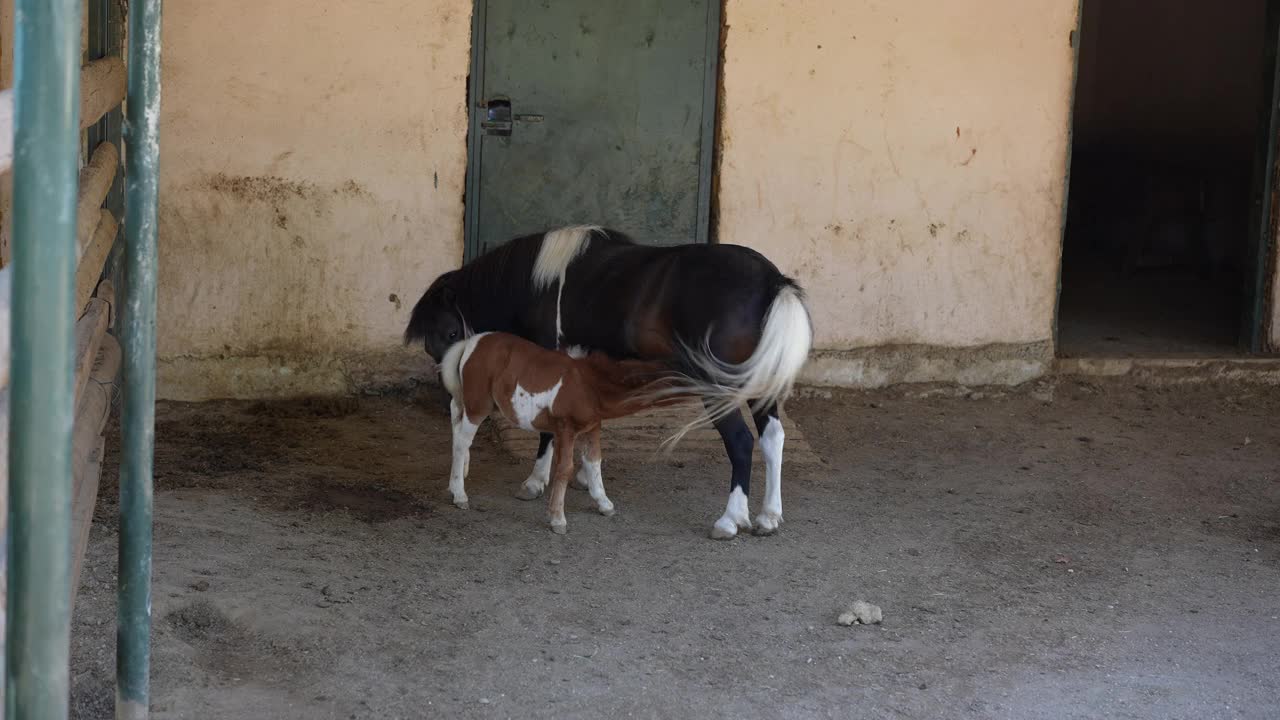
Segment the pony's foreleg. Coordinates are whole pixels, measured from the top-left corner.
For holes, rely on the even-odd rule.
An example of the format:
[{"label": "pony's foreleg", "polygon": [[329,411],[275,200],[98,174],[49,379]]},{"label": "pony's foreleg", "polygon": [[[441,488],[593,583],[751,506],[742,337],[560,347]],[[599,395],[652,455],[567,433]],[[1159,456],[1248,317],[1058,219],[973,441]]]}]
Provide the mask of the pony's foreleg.
[{"label": "pony's foreleg", "polygon": [[754,440],[740,412],[733,412],[716,421],[715,426],[721,436],[731,463],[731,488],[725,512],[715,523],[710,534],[713,539],[729,539],[735,537],[740,529],[751,529],[748,501],[752,458]]},{"label": "pony's foreleg", "polygon": [[765,491],[762,511],[756,518],[755,534],[768,535],[776,531],[783,520],[782,511],[781,478],[783,448],[785,436],[782,424],[779,418],[778,406],[774,404],[754,413],[754,419],[759,435],[765,470]]},{"label": "pony's foreleg", "polygon": [[549,433],[541,433],[539,447],[534,466],[532,471],[515,495],[518,499],[527,500],[533,500],[541,496],[549,481],[552,467],[553,453],[552,445],[554,437]]},{"label": "pony's foreleg", "polygon": [[558,534],[565,534],[567,530],[567,522],[564,511],[564,500],[573,467],[574,434],[568,427],[557,430],[553,454],[553,474],[548,499],[548,513],[552,531]]},{"label": "pony's foreleg", "polygon": [[470,448],[479,425],[470,421],[464,409],[454,399],[450,405],[452,425],[452,462],[449,486],[453,504],[461,509],[468,509],[468,498],[465,491],[465,479],[469,471]]},{"label": "pony's foreleg", "polygon": [[585,480],[589,494],[595,503],[598,510],[602,515],[611,516],[615,513],[614,505],[607,496],[604,488],[601,467],[600,426],[598,425],[587,433],[586,441],[581,448],[581,466],[576,478],[580,483]]}]

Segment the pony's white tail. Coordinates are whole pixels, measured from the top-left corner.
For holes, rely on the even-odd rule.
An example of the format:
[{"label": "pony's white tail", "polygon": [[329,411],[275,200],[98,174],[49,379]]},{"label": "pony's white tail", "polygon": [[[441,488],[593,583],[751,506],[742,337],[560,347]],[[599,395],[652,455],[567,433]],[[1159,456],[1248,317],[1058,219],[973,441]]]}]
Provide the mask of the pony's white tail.
[{"label": "pony's white tail", "polygon": [[682,377],[665,393],[701,396],[706,408],[705,415],[683,427],[662,444],[668,449],[693,429],[712,423],[734,412],[740,412],[744,403],[748,403],[753,411],[782,402],[788,397],[807,359],[812,346],[812,323],[799,289],[789,284],[781,288],[765,314],[760,340],[751,356],[741,364],[728,364],[716,358],[709,347],[709,337],[704,339],[701,348],[683,347],[683,359],[693,372]]}]

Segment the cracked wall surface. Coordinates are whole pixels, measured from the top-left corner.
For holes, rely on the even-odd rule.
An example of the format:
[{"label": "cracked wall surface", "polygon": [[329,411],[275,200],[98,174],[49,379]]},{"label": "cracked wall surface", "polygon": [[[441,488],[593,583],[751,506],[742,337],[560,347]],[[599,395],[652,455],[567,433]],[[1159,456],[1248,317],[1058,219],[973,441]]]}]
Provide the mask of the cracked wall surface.
[{"label": "cracked wall surface", "polygon": [[[1054,305],[1067,140],[1076,0],[958,0],[952,3],[727,0],[717,217],[720,241],[754,246],[802,281],[809,293],[824,362],[815,365],[832,383],[852,372],[838,353],[857,352],[857,372],[883,378],[945,375],[968,362],[928,348],[973,348],[984,363],[1007,347],[1011,364],[1045,356]],[[264,396],[367,387],[429,372],[420,352],[403,349],[399,337],[413,303],[433,277],[461,262],[471,0],[393,0],[372,6],[230,1],[167,5],[164,19],[159,308],[160,393],[168,397]],[[884,363],[860,348],[891,348]]]},{"label": "cracked wall surface", "polygon": [[213,395],[291,393],[347,387],[370,367],[396,373],[423,354],[402,348],[401,336],[413,303],[436,275],[459,264],[462,257],[463,188],[465,175],[466,87],[470,51],[471,3],[464,0],[393,0],[375,5],[232,0],[227,2],[173,4],[165,8],[164,27],[160,234],[159,341],[161,392],[168,396],[199,396],[204,383]]},{"label": "cracked wall surface", "polygon": [[[871,346],[1011,347],[1015,353],[1051,338],[1067,139],[1076,0],[963,0],[955,3],[727,0],[719,196],[719,240],[754,246],[807,287],[821,350],[842,351]],[[267,1],[175,5],[166,9],[160,334],[163,391],[188,396],[206,382],[215,394],[291,393],[351,385],[354,377],[393,380],[421,361],[399,341],[411,305],[434,276],[461,262],[470,4],[468,0],[393,1],[372,9]]]},{"label": "cracked wall surface", "polygon": [[802,0],[781,6],[757,0],[727,1],[720,190],[720,241],[754,246],[800,280],[809,293],[820,349],[897,345],[972,347],[990,344],[1031,344],[1051,339],[1057,279],[1073,65],[1070,35],[1076,24],[1076,0],[964,0],[946,3]]}]

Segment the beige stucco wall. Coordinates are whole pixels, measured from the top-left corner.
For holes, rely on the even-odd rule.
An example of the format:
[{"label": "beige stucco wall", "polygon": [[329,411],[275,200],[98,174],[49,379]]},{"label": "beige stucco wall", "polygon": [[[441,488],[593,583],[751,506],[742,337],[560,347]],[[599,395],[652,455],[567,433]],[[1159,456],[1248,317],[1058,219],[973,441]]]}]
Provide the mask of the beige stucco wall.
[{"label": "beige stucco wall", "polygon": [[[826,365],[817,364],[826,379],[982,379],[1031,376],[1044,370],[1052,332],[1073,60],[1068,36],[1074,26],[1077,0],[978,0],[930,1],[727,0],[718,209],[720,240],[757,247],[807,286]],[[425,369],[419,353],[400,348],[399,337],[410,308],[429,280],[461,260],[465,145],[465,84],[469,61],[471,0],[394,0],[373,5],[300,4],[283,0],[229,0],[166,5],[163,72],[160,326],[161,394],[172,398],[345,390],[365,382],[392,381]],[[828,362],[835,351],[847,352],[862,376]]]},{"label": "beige stucco wall", "polygon": [[[756,246],[806,285],[819,334],[812,379],[877,384],[898,379],[979,381],[1030,377],[1046,370],[1054,307],[1072,70],[1069,40],[1078,0],[868,0],[727,1],[718,207],[720,240]],[[426,369],[420,354],[400,347],[399,336],[412,304],[429,280],[461,260],[465,142],[465,95],[472,0],[399,0],[363,5],[227,0],[214,3],[170,3],[165,9],[163,72],[160,326],[161,396],[186,398],[347,390],[364,384],[395,381]],[[0,81],[12,78],[12,0],[0,2]],[[1274,286],[1272,341],[1280,346],[1280,282]]]},{"label": "beige stucco wall", "polygon": [[[269,0],[170,5],[165,24],[160,322],[163,394],[174,396],[337,389],[357,375],[375,379],[411,369],[416,359],[398,351],[398,337],[413,301],[432,277],[460,260],[470,1],[438,0],[351,7]],[[1039,355],[1024,363],[1025,345],[1049,341],[1055,293],[1072,60],[1068,36],[1075,23],[1075,0],[958,0],[952,3],[728,0],[719,237],[758,248],[803,282],[810,294],[820,348],[837,350],[886,345],[965,347],[1002,343],[1018,348],[1020,366],[1038,372]]]},{"label": "beige stucco wall", "polygon": [[891,343],[952,347],[1049,341],[1056,290],[1073,57],[1069,36],[1076,23],[1076,0],[983,0],[871,2],[728,0],[721,189],[721,240],[755,246],[801,280],[809,291],[820,348],[851,348]]},{"label": "beige stucco wall", "polygon": [[377,3],[300,3],[287,0],[224,0],[165,5],[164,26],[160,233],[159,342],[161,395],[252,394],[339,389],[353,380],[400,372],[399,360],[419,362],[420,353],[405,354],[399,340],[410,307],[435,274],[460,262],[465,161],[465,82],[469,63],[471,3],[466,0],[395,0]]}]

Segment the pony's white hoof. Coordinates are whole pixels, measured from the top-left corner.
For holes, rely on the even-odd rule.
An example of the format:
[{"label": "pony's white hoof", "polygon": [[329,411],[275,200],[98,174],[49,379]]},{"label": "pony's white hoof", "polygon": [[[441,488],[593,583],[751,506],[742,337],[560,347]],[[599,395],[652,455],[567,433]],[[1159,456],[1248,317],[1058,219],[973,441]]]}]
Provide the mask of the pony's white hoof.
[{"label": "pony's white hoof", "polygon": [[465,497],[461,498],[454,498],[452,502],[459,509],[464,510],[468,510],[469,506],[468,499]]},{"label": "pony's white hoof", "polygon": [[782,516],[768,513],[762,513],[757,517],[755,527],[753,533],[759,536],[767,536],[776,533],[782,522]]},{"label": "pony's white hoof", "polygon": [[729,539],[735,537],[741,529],[751,529],[751,522],[748,507],[747,497],[741,487],[735,486],[731,491],[728,504],[724,513],[716,522],[710,536],[715,539]]},{"label": "pony's white hoof", "polygon": [[542,494],[542,486],[539,484],[534,484],[527,480],[515,494],[515,498],[528,501],[539,498]]},{"label": "pony's white hoof", "polygon": [[597,509],[600,514],[607,517],[613,516],[616,511],[615,507],[611,502],[607,501],[598,505]]},{"label": "pony's white hoof", "polygon": [[726,517],[722,517],[714,525],[710,533],[711,539],[724,540],[732,539],[737,536],[739,528],[737,523]]},{"label": "pony's white hoof", "polygon": [[560,535],[565,535],[567,532],[567,524],[556,524],[554,523],[550,526],[553,533]]}]

